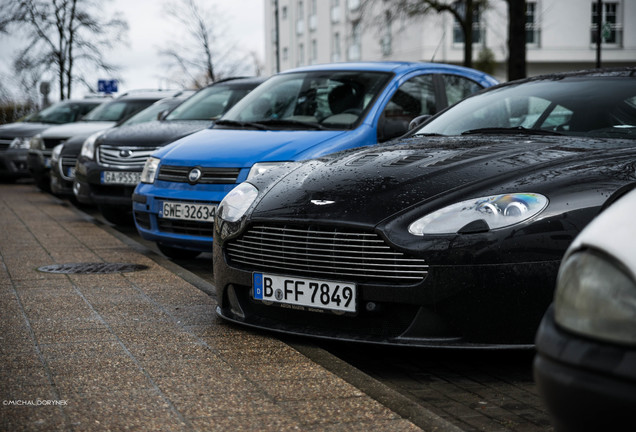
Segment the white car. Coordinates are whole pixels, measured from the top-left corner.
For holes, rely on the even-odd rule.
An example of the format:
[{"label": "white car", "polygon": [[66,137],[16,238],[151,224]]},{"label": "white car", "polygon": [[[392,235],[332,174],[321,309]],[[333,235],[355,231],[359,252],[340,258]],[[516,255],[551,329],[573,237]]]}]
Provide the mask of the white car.
[{"label": "white car", "polygon": [[536,338],[537,355],[534,364],[534,374],[538,389],[547,407],[557,431],[610,431],[634,430],[633,412],[636,407],[636,220],[636,188],[606,209],[583,230],[568,249],[561,264],[553,304],[544,316]]}]

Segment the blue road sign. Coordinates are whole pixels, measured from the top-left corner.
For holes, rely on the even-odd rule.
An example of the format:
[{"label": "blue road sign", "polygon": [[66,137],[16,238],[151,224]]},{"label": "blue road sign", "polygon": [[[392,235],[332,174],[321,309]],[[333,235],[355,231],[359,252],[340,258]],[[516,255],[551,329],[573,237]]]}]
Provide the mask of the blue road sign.
[{"label": "blue road sign", "polygon": [[116,93],[118,90],[118,81],[113,79],[109,80],[100,79],[99,81],[98,79],[98,90],[99,92],[108,93]]}]

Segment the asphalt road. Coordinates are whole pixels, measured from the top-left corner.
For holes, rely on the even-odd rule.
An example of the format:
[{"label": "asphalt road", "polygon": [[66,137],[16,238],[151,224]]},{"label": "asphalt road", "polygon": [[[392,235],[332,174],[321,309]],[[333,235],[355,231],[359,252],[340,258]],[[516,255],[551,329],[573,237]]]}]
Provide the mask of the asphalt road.
[{"label": "asphalt road", "polygon": [[[549,416],[537,392],[532,375],[532,362],[535,352],[526,350],[512,351],[446,350],[381,347],[347,343],[343,344],[306,339],[282,338],[333,372],[345,375],[347,369],[334,362],[334,357],[371,377],[370,381],[360,382],[355,385],[372,387],[376,381],[394,391],[380,393],[384,403],[418,425],[419,406],[424,408],[444,419],[462,431],[552,431]],[[213,284],[211,254],[205,253],[195,259],[173,261],[178,265],[208,282]],[[133,227],[115,226],[119,232],[159,254],[155,244],[141,239]],[[83,210],[102,222],[107,224],[96,210],[88,208]],[[321,356],[320,352],[326,351],[334,356]],[[373,388],[363,389],[372,393]]]}]

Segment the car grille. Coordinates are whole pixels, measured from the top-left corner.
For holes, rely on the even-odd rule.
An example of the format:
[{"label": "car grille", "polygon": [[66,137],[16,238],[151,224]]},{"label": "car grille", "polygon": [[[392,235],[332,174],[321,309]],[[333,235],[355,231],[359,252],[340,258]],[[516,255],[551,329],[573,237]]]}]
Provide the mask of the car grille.
[{"label": "car grille", "polygon": [[144,165],[147,159],[157,148],[140,147],[133,147],[109,146],[103,145],[98,147],[97,157],[98,155],[98,163],[105,166],[110,166],[128,168],[143,168]]},{"label": "car grille", "polygon": [[[231,184],[236,183],[238,176],[240,172],[240,168],[200,168],[202,174],[197,183],[200,184]],[[158,176],[158,180],[175,182],[188,183],[188,173],[195,167],[189,167],[164,165],[160,167],[160,170]]]},{"label": "car grille", "polygon": [[340,277],[359,282],[389,282],[393,284],[412,284],[423,280],[426,276],[428,267],[422,259],[410,257],[392,248],[377,233],[330,227],[302,227],[256,225],[251,227],[241,236],[227,243],[226,250],[230,264],[251,271],[282,272],[286,274],[313,277],[329,278]]},{"label": "car grille", "polygon": [[46,149],[51,149],[62,143],[68,139],[69,138],[45,138],[44,140],[43,138],[44,145]]},{"label": "car grille", "polygon": [[72,156],[74,157],[62,157],[60,160],[60,172],[63,179],[68,180],[73,180],[73,177],[67,175],[69,172],[69,168],[71,168],[75,167],[77,160],[77,156]]},{"label": "car grille", "polygon": [[7,150],[13,140],[13,138],[0,138],[0,150]]},{"label": "car grille", "polygon": [[169,233],[199,236],[212,238],[214,225],[212,222],[202,222],[166,219],[162,218],[157,218],[157,222],[159,231]]}]

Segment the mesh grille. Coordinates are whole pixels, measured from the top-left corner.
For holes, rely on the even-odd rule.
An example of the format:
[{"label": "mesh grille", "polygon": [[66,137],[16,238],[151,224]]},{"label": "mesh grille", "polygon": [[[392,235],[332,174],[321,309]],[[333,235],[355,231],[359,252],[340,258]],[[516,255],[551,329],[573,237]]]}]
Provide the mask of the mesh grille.
[{"label": "mesh grille", "polygon": [[240,237],[227,243],[226,251],[231,264],[252,271],[283,272],[287,274],[323,278],[342,277],[360,282],[390,282],[394,284],[410,284],[419,282],[425,278],[428,267],[422,259],[410,257],[393,249],[380,237],[376,233],[329,227],[301,227],[256,225],[252,227]]},{"label": "mesh grille", "polygon": [[[197,183],[202,184],[231,184],[236,183],[238,176],[240,172],[240,168],[198,168],[201,170],[202,174]],[[188,174],[194,167],[173,166],[165,165],[160,167],[158,179],[164,181],[187,183],[188,181]]]},{"label": "mesh grille", "polygon": [[105,146],[98,146],[98,162],[105,166],[111,166],[131,168],[143,168],[147,158],[157,149],[145,147],[140,148],[136,147],[125,147]]},{"label": "mesh grille", "polygon": [[157,218],[157,222],[159,231],[169,233],[181,234],[199,236],[212,238],[214,225],[213,222],[200,222],[194,221],[174,220],[161,218]]}]

